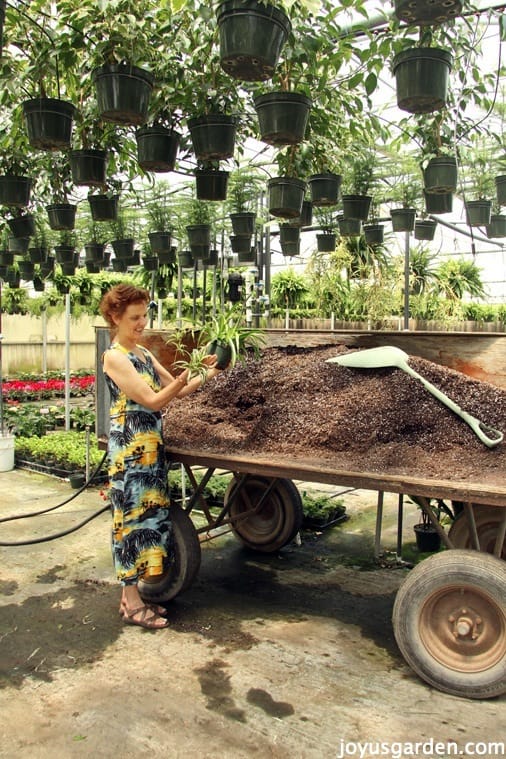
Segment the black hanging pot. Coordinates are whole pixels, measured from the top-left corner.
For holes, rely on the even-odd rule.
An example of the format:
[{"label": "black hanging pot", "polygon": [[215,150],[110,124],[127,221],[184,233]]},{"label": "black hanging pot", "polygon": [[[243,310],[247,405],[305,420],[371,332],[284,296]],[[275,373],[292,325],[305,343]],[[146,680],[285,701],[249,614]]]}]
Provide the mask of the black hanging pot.
[{"label": "black hanging pot", "polygon": [[424,189],[425,208],[426,212],[432,214],[438,214],[449,213],[452,211],[453,203],[453,193],[427,193]]},{"label": "black hanging pot", "polygon": [[254,233],[255,229],[256,214],[253,212],[236,212],[229,215],[234,235],[239,236],[247,236],[251,237]]},{"label": "black hanging pot", "polygon": [[195,171],[196,185],[196,196],[198,200],[219,201],[224,201],[227,196],[227,191],[229,172],[217,170],[208,170],[204,169]]},{"label": "black hanging pot", "polygon": [[193,259],[204,260],[208,259],[210,254],[210,245],[202,244],[190,244],[190,252]]},{"label": "black hanging pot", "polygon": [[490,200],[482,199],[471,201],[467,201],[464,203],[466,215],[466,222],[468,226],[473,227],[487,226],[490,225],[492,204]]},{"label": "black hanging pot", "polygon": [[130,261],[134,257],[135,243],[134,238],[122,238],[110,241],[116,258]]},{"label": "black hanging pot", "polygon": [[72,264],[76,265],[77,259],[77,254],[74,246],[62,244],[63,245],[56,245],[54,249],[55,253],[56,262],[60,264]]},{"label": "black hanging pot", "polygon": [[394,232],[413,232],[415,223],[416,210],[412,208],[400,208],[396,209],[392,209],[390,213],[392,224],[392,228]]},{"label": "black hanging pot", "polygon": [[188,119],[188,126],[194,152],[197,159],[202,161],[225,160],[233,157],[234,153],[237,124],[237,117],[225,114],[214,113]]},{"label": "black hanging pot", "polygon": [[36,230],[35,218],[33,214],[24,214],[24,215],[15,217],[7,220],[8,225],[12,233],[15,238],[25,238],[33,236],[35,234]]},{"label": "black hanging pot", "polygon": [[24,254],[27,252],[29,244],[29,237],[9,237],[8,242],[8,246],[9,250],[15,254]]},{"label": "black hanging pot", "polygon": [[104,185],[106,181],[107,151],[98,149],[81,149],[79,150],[70,151],[69,158],[73,185],[84,186],[100,187]]},{"label": "black hanging pot", "polygon": [[499,214],[492,214],[491,216],[489,225],[486,226],[486,233],[488,238],[491,239],[503,238],[506,237],[506,216]]},{"label": "black hanging pot", "polygon": [[321,232],[316,235],[317,247],[318,252],[332,252],[335,250],[337,237],[336,233],[330,232]]},{"label": "black hanging pot", "polygon": [[449,156],[438,156],[431,159],[427,165],[423,173],[425,192],[432,193],[439,193],[443,194],[456,192],[457,187],[458,173],[457,162],[456,158]]},{"label": "black hanging pot", "polygon": [[42,278],[38,276],[34,276],[32,282],[33,280],[33,287],[36,292],[44,292],[45,288],[45,286],[44,282]]},{"label": "black hanging pot", "polygon": [[245,81],[264,81],[271,78],[277,65],[283,47],[291,30],[291,24],[287,15],[280,9],[272,5],[251,0],[226,0],[218,5],[217,13],[220,47],[220,65],[233,78]]},{"label": "black hanging pot", "polygon": [[433,241],[437,225],[436,220],[426,219],[415,220],[414,231],[414,236],[416,240]]},{"label": "black hanging pot", "polygon": [[190,246],[194,246],[202,245],[210,247],[211,243],[211,226],[208,224],[196,224],[186,226],[186,230]]},{"label": "black hanging pot", "polygon": [[396,55],[393,62],[393,72],[396,78],[397,102],[399,109],[414,113],[426,113],[440,110],[446,106],[449,75],[452,64],[453,58],[450,52],[444,49],[425,47],[406,49]]},{"label": "black hanging pot", "polygon": [[311,201],[314,206],[332,206],[337,205],[342,178],[341,175],[329,172],[311,175],[308,180],[311,196]]},{"label": "black hanging pot", "polygon": [[70,230],[74,229],[77,206],[69,203],[50,204],[46,208],[50,228],[54,230]]},{"label": "black hanging pot", "polygon": [[27,281],[33,279],[34,269],[34,264],[30,261],[22,260],[18,262],[18,268],[20,276],[23,280]]},{"label": "black hanging pot", "polygon": [[29,143],[33,147],[44,150],[58,150],[69,148],[71,144],[72,128],[73,117],[76,109],[72,103],[54,98],[37,98],[23,102],[23,112],[27,130]]},{"label": "black hanging pot", "polygon": [[87,260],[86,262],[85,260],[85,267],[88,274],[97,274],[100,272],[101,262],[96,262]]},{"label": "black hanging pot", "polygon": [[506,175],[500,175],[495,177],[496,195],[497,201],[500,206],[506,205]]},{"label": "black hanging pot", "polygon": [[268,183],[269,202],[269,213],[274,216],[285,218],[295,218],[300,217],[302,206],[307,185],[306,182],[297,178],[287,177],[278,177],[270,179]]},{"label": "black hanging pot", "polygon": [[344,237],[351,237],[360,236],[362,232],[362,220],[358,218],[343,217],[338,219],[339,231],[340,235]]},{"label": "black hanging pot", "polygon": [[363,231],[366,243],[371,246],[383,244],[384,240],[384,225],[377,223],[371,223],[369,224],[364,224]]},{"label": "black hanging pot", "polygon": [[136,131],[137,153],[139,166],[145,171],[160,172],[169,172],[174,170],[181,137],[180,133],[162,126],[153,126],[149,127],[143,127]]},{"label": "black hanging pot", "polygon": [[413,527],[415,534],[416,543],[417,547],[420,552],[434,552],[439,550],[441,546],[441,538],[439,534],[433,526],[428,524],[418,524]]},{"label": "black hanging pot", "polygon": [[159,260],[157,256],[144,256],[142,260],[142,265],[146,271],[157,271],[159,264]]},{"label": "black hanging pot", "polygon": [[172,265],[176,264],[176,253],[177,249],[175,246],[171,246],[169,250],[161,252],[157,254],[160,266],[165,265]]},{"label": "black hanging pot", "polygon": [[6,280],[10,287],[15,288],[19,288],[21,279],[19,271],[12,269],[7,269],[7,276]]},{"label": "black hanging pot", "polygon": [[5,267],[13,265],[14,261],[14,253],[6,250],[0,250],[0,265]]},{"label": "black hanging pot", "polygon": [[292,225],[302,227],[311,227],[313,214],[312,213],[312,203],[308,200],[304,200],[302,206],[300,216],[293,219],[290,222]]},{"label": "black hanging pot", "polygon": [[438,26],[451,19],[455,18],[461,13],[463,5],[462,0],[395,0],[395,15],[397,19],[404,22],[409,25],[415,25],[419,26],[430,25]]},{"label": "black hanging pot", "polygon": [[257,114],[261,141],[276,147],[299,144],[304,139],[311,106],[311,99],[302,93],[280,91],[261,95],[254,98],[254,105]]},{"label": "black hanging pot", "polygon": [[193,268],[194,264],[193,258],[190,250],[186,250],[184,251],[180,251],[178,255],[178,264],[181,268],[185,269],[189,269]]},{"label": "black hanging pot", "polygon": [[256,255],[255,248],[251,247],[249,252],[242,252],[238,254],[238,262],[243,265],[256,265]]},{"label": "black hanging pot", "polygon": [[251,246],[251,235],[231,235],[230,240],[231,248],[233,253],[249,253]]},{"label": "black hanging pot", "polygon": [[40,266],[40,271],[41,277],[45,278],[54,272],[55,258],[49,256]]},{"label": "black hanging pot", "polygon": [[115,259],[112,259],[112,265],[113,271],[119,273],[123,273],[127,272],[128,266],[128,264],[126,260],[121,259],[117,258],[113,258]]},{"label": "black hanging pot", "polygon": [[88,195],[88,201],[90,206],[91,214],[93,221],[114,221],[117,219],[119,196],[117,195],[112,195],[112,196],[98,194],[100,195]]},{"label": "black hanging pot", "polygon": [[372,196],[356,194],[347,194],[342,196],[343,216],[348,219],[358,219],[362,221],[367,221],[372,200]]},{"label": "black hanging pot", "polygon": [[104,260],[105,248],[105,244],[93,242],[85,244],[85,262],[100,263]]},{"label": "black hanging pot", "polygon": [[25,207],[29,204],[32,185],[32,179],[26,176],[12,175],[4,175],[0,177],[0,206],[17,207],[21,208]]},{"label": "black hanging pot", "polygon": [[28,253],[30,260],[33,264],[39,264],[44,263],[47,259],[48,255],[48,251],[47,247],[36,246],[38,247],[31,247],[28,249]]},{"label": "black hanging pot", "polygon": [[152,253],[157,256],[170,253],[171,249],[171,232],[161,231],[156,231],[148,233],[148,237]]},{"label": "black hanging pot", "polygon": [[280,224],[279,229],[280,244],[283,255],[290,256],[294,256],[299,255],[300,249],[300,227],[294,226],[288,223]]},{"label": "black hanging pot", "polygon": [[150,72],[136,66],[126,63],[107,64],[92,70],[92,79],[95,85],[98,108],[102,119],[121,125],[142,125],[146,120],[154,78]]},{"label": "black hanging pot", "polygon": [[73,262],[65,262],[61,264],[62,272],[63,275],[68,276],[74,276],[77,265],[76,261],[71,261]]}]

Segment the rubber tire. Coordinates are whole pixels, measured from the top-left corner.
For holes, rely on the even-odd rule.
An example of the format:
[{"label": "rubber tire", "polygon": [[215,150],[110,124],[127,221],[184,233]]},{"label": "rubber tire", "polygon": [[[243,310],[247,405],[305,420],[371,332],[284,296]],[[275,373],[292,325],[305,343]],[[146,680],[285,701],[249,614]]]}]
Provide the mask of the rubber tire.
[{"label": "rubber tire", "polygon": [[500,659],[483,671],[472,672],[458,671],[437,660],[428,649],[420,635],[421,617],[425,605],[432,594],[444,591],[462,593],[465,588],[474,589],[483,597],[490,601],[490,609],[498,613],[502,630],[497,631],[498,640],[506,634],[506,569],[503,562],[490,554],[473,551],[455,549],[437,554],[423,561],[412,570],[399,590],[394,604],[392,620],[396,641],[406,661],[421,678],[439,690],[457,696],[482,699],[498,696],[506,692],[506,651],[499,651]]},{"label": "rubber tire", "polygon": [[[281,549],[292,541],[301,528],[303,517],[302,499],[297,488],[291,480],[279,478],[274,486],[260,513],[234,525],[233,519],[248,509],[241,492],[234,499],[230,507],[230,514],[233,532],[242,543],[252,549],[264,553],[273,553]],[[258,503],[263,493],[270,485],[272,478],[250,475],[243,486],[253,504]],[[224,503],[228,503],[231,491],[236,482],[232,479],[225,494]],[[269,527],[269,521],[274,522],[272,533],[266,532]]]},{"label": "rubber tire", "polygon": [[[493,554],[495,539],[494,531],[496,533],[505,510],[503,507],[496,507],[479,504],[473,504],[473,510],[477,529],[481,545],[484,535],[487,539],[485,545],[481,547],[481,551]],[[473,544],[471,534],[465,513],[460,513],[451,526],[449,531],[448,536],[456,548],[469,549],[473,549]],[[506,538],[503,544],[501,558],[506,561]],[[490,526],[491,530],[486,531]]]},{"label": "rubber tire", "polygon": [[173,527],[175,556],[175,561],[159,579],[153,577],[151,581],[140,580],[138,586],[140,594],[144,601],[149,602],[163,603],[171,600],[190,587],[199,571],[201,560],[201,548],[197,533],[190,517],[178,506],[171,504],[170,513]]}]

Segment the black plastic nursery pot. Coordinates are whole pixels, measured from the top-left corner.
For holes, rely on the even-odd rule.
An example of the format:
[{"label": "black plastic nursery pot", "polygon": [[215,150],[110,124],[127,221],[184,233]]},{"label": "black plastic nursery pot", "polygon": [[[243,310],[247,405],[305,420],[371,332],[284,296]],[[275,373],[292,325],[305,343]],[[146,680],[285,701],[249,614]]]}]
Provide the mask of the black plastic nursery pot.
[{"label": "black plastic nursery pot", "polygon": [[8,247],[9,251],[15,254],[24,254],[27,252],[29,244],[29,237],[15,237],[13,236],[8,238]]},{"label": "black plastic nursery pot", "polygon": [[489,225],[486,226],[486,234],[489,239],[500,238],[506,237],[506,216],[499,214],[492,214],[491,216]]},{"label": "black plastic nursery pot", "polygon": [[453,206],[453,193],[427,193],[424,189],[425,208],[426,212],[432,214],[438,214],[451,213]]},{"label": "black plastic nursery pot", "polygon": [[224,201],[227,196],[227,192],[229,172],[217,170],[195,170],[196,188],[196,196],[198,200],[219,201]]},{"label": "black plastic nursery pot", "polygon": [[35,234],[36,230],[35,218],[33,214],[23,214],[25,215],[15,217],[7,220],[7,223],[12,234],[16,238],[24,238],[33,236]]},{"label": "black plastic nursery pot", "polygon": [[140,126],[146,121],[150,98],[154,79],[151,73],[139,67],[126,63],[108,64],[98,67],[92,71],[92,77],[95,87],[98,108],[102,119],[118,124]]},{"label": "black plastic nursery pot", "polygon": [[73,185],[83,186],[102,187],[106,181],[107,155],[107,151],[98,149],[82,149],[78,150],[70,151],[69,158]]},{"label": "black plastic nursery pot", "polygon": [[372,201],[372,196],[355,194],[345,194],[342,197],[343,217],[347,219],[358,219],[362,221],[367,221]]},{"label": "black plastic nursery pot", "polygon": [[418,26],[431,25],[438,26],[451,19],[455,18],[461,13],[463,5],[462,0],[395,0],[394,4],[395,8],[395,14],[398,20],[403,21],[409,25],[420,25]]},{"label": "black plastic nursery pot", "polygon": [[309,177],[308,181],[311,197],[312,205],[316,207],[323,206],[333,206],[338,203],[339,193],[342,179],[341,175],[336,174],[329,172],[316,174]]},{"label": "black plastic nursery pot", "polygon": [[56,245],[54,249],[55,253],[56,262],[60,264],[67,264],[74,263],[74,266],[77,262],[77,254],[74,246],[66,245]]},{"label": "black plastic nursery pot", "polygon": [[427,165],[423,173],[425,191],[429,193],[439,193],[444,194],[457,192],[458,170],[456,158],[449,156],[438,156],[431,159]]},{"label": "black plastic nursery pot", "polygon": [[97,195],[88,195],[88,200],[93,221],[114,221],[117,219],[119,199],[119,195],[105,195],[99,194]]},{"label": "black plastic nursery pot", "polygon": [[211,228],[209,224],[196,224],[194,225],[188,225],[186,229],[188,240],[190,246],[197,245],[207,245],[210,249],[211,241]]},{"label": "black plastic nursery pot", "polygon": [[230,241],[231,247],[233,253],[249,253],[251,246],[251,235],[233,235],[229,237]]},{"label": "black plastic nursery pot", "polygon": [[279,234],[281,250],[283,255],[290,256],[298,255],[300,251],[300,227],[292,225],[288,223],[284,223],[279,225]]},{"label": "black plastic nursery pot", "polygon": [[149,232],[148,235],[151,251],[154,255],[158,256],[161,254],[170,253],[171,249],[171,232],[159,231]]},{"label": "black plastic nursery pot", "polygon": [[181,138],[181,134],[168,128],[161,126],[153,126],[149,127],[143,127],[136,131],[137,153],[138,161],[139,165],[143,170],[157,173],[170,172],[174,170]]},{"label": "black plastic nursery pot", "polygon": [[318,252],[334,252],[336,245],[337,235],[332,232],[324,232],[316,234],[317,247]]},{"label": "black plastic nursery pot", "polygon": [[413,208],[399,208],[397,209],[392,209],[390,213],[392,224],[392,228],[394,232],[413,232],[415,224],[416,210]]},{"label": "black plastic nursery pot", "polygon": [[358,218],[343,217],[338,219],[339,231],[340,235],[344,237],[351,237],[360,236],[362,232],[362,220]]},{"label": "black plastic nursery pot", "polygon": [[312,99],[301,93],[280,91],[263,94],[254,98],[254,104],[257,115],[261,141],[276,147],[299,144],[304,138],[308,122]]},{"label": "black plastic nursery pot", "polygon": [[290,219],[300,217],[303,202],[306,189],[306,182],[297,178],[287,177],[279,177],[270,179],[268,183],[269,203],[269,213],[274,216]]},{"label": "black plastic nursery pot", "polygon": [[383,244],[384,240],[384,225],[376,223],[372,223],[368,224],[363,224],[363,231],[366,243],[371,246]]},{"label": "black plastic nursery pot", "polygon": [[32,185],[32,179],[26,176],[14,175],[4,175],[0,177],[0,206],[15,207],[21,208],[25,207],[29,204]]},{"label": "black plastic nursery pot", "polygon": [[34,274],[34,264],[30,261],[22,260],[24,261],[18,261],[18,268],[21,279],[28,281],[32,279]]},{"label": "black plastic nursery pot", "polygon": [[126,260],[130,261],[134,256],[135,242],[134,238],[122,238],[120,239],[111,240],[111,245],[117,259]]},{"label": "black plastic nursery pot", "polygon": [[177,259],[176,254],[177,250],[176,246],[172,246],[167,250],[160,251],[156,254],[159,261],[159,265],[171,265],[177,263]]},{"label": "black plastic nursery pot", "polygon": [[500,175],[495,177],[496,195],[497,201],[500,206],[506,205],[506,175]]},{"label": "black plastic nursery pot", "polygon": [[448,86],[449,76],[453,60],[452,54],[447,50],[428,47],[418,47],[402,51],[395,56],[393,64],[393,72],[396,78],[397,102],[399,109],[414,113],[428,113],[444,108],[447,101]]},{"label": "black plastic nursery pot", "polygon": [[33,264],[40,264],[46,262],[48,255],[48,251],[47,247],[36,246],[38,247],[29,247],[28,252],[30,260]]},{"label": "black plastic nursery pot", "polygon": [[74,230],[77,207],[76,205],[68,203],[50,204],[46,208],[50,228],[54,230]]},{"label": "black plastic nursery pot", "polygon": [[226,0],[218,5],[217,14],[220,48],[220,64],[229,75],[236,79],[246,81],[264,81],[271,78],[278,63],[281,52],[291,30],[291,23],[284,11],[269,4],[260,3],[255,0]]},{"label": "black plastic nursery pot", "polygon": [[313,209],[311,201],[305,199],[302,204],[301,212],[299,216],[292,219],[290,222],[292,225],[302,227],[311,227],[313,219]]},{"label": "black plastic nursery pot", "polygon": [[415,220],[414,231],[414,235],[415,239],[419,240],[428,241],[433,241],[437,226],[437,222],[433,220],[427,219]]},{"label": "black plastic nursery pot", "polygon": [[105,244],[93,242],[85,244],[85,262],[100,263],[104,260],[105,248]]},{"label": "black plastic nursery pot", "polygon": [[219,113],[213,113],[192,118],[187,121],[194,152],[197,159],[202,161],[225,160],[233,157],[234,153],[237,124],[237,117]]},{"label": "black plastic nursery pot", "polygon": [[183,250],[185,251],[180,251],[177,257],[178,265],[183,269],[192,269],[194,265],[193,255],[192,257],[191,251],[187,250]]},{"label": "black plastic nursery pot", "polygon": [[419,524],[413,526],[417,547],[420,552],[434,552],[439,550],[441,546],[441,538],[439,534],[432,525]]},{"label": "black plastic nursery pot", "polygon": [[5,267],[12,266],[14,262],[14,253],[6,250],[1,249],[0,252],[0,266]]},{"label": "black plastic nursery pot", "polygon": [[23,102],[23,112],[26,125],[29,143],[33,147],[44,150],[59,150],[70,147],[71,143],[73,118],[76,109],[72,103],[54,98],[36,98]]},{"label": "black plastic nursery pot", "polygon": [[492,204],[490,200],[482,199],[483,200],[466,201],[465,203],[466,223],[471,227],[478,227],[482,226],[485,227],[490,224],[491,216]]},{"label": "black plastic nursery pot", "polygon": [[159,260],[157,256],[144,256],[142,260],[142,265],[146,271],[156,271],[159,266]]},{"label": "black plastic nursery pot", "polygon": [[233,234],[237,236],[247,236],[251,237],[254,233],[255,229],[256,214],[253,212],[236,212],[229,215],[232,226]]}]

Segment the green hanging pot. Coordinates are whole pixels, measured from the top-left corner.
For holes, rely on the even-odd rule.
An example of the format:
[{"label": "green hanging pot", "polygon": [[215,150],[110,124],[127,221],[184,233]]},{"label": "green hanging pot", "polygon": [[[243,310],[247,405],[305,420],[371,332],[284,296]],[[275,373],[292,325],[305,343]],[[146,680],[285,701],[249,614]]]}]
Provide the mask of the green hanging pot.
[{"label": "green hanging pot", "polygon": [[347,194],[342,196],[342,205],[344,218],[351,219],[358,219],[362,221],[367,221],[372,200],[372,196],[355,194]]},{"label": "green hanging pot", "polygon": [[308,181],[311,197],[312,205],[316,207],[325,206],[332,206],[337,205],[342,178],[341,175],[329,172],[316,174],[309,177]]},{"label": "green hanging pot", "polygon": [[490,224],[491,216],[492,203],[490,200],[482,199],[471,201],[467,201],[464,203],[466,215],[466,222],[469,227],[485,227]]},{"label": "green hanging pot", "polygon": [[98,107],[101,118],[116,124],[139,126],[146,121],[151,93],[154,80],[150,72],[125,62],[117,64],[108,64],[95,68],[92,72],[92,80],[95,86]]},{"label": "green hanging pot", "polygon": [[82,149],[78,150],[70,151],[69,158],[73,185],[82,186],[102,187],[106,182],[107,154],[106,150],[94,149]]},{"label": "green hanging pot", "polygon": [[427,193],[424,189],[425,209],[428,214],[436,214],[451,213],[453,206],[453,193]]},{"label": "green hanging pot", "polygon": [[181,134],[171,129],[161,126],[152,126],[150,127],[143,127],[136,131],[137,155],[139,165],[143,170],[157,173],[170,172],[174,170],[181,138]]},{"label": "green hanging pot", "polygon": [[44,150],[58,150],[70,148],[71,142],[73,117],[76,109],[72,103],[58,99],[50,98],[37,98],[26,101],[22,104],[24,117],[27,129],[29,143],[33,147]]},{"label": "green hanging pot", "polygon": [[437,222],[435,220],[425,219],[415,220],[414,231],[414,235],[415,239],[419,240],[428,241],[432,241],[434,237],[437,226]]},{"label": "green hanging pot", "polygon": [[425,192],[432,193],[439,193],[443,194],[456,192],[458,176],[458,170],[456,158],[449,156],[438,156],[431,159],[427,165],[423,173]]},{"label": "green hanging pot", "polygon": [[506,237],[506,216],[499,214],[492,214],[490,218],[490,223],[486,227],[486,234],[489,239],[495,239],[502,238]]},{"label": "green hanging pot", "polygon": [[191,118],[187,122],[194,152],[197,159],[201,161],[225,160],[233,157],[234,153],[237,124],[237,117],[221,113],[213,113]]},{"label": "green hanging pot", "polygon": [[75,226],[75,222],[77,206],[69,203],[59,203],[46,206],[46,209],[48,216],[49,225],[52,230],[72,230]]},{"label": "green hanging pot", "polygon": [[394,232],[411,232],[414,230],[416,211],[414,208],[400,208],[396,209],[392,209],[390,213],[392,224],[392,228]]},{"label": "green hanging pot", "polygon": [[277,177],[269,180],[268,185],[269,200],[268,201],[269,213],[274,216],[290,219],[300,217],[303,202],[306,189],[306,182],[297,178],[287,177]]},{"label": "green hanging pot", "polygon": [[444,49],[425,47],[403,50],[395,56],[393,63],[393,71],[396,80],[397,102],[399,109],[413,113],[427,113],[443,109],[447,103],[448,81],[453,59],[451,53]]},{"label": "green hanging pot", "polygon": [[88,195],[88,200],[93,221],[116,221],[118,212],[119,195],[113,195],[112,196],[99,194],[97,195]]},{"label": "green hanging pot", "polygon": [[221,67],[233,78],[245,81],[264,81],[271,78],[278,63],[281,52],[291,30],[291,23],[287,15],[280,9],[269,3],[262,3],[255,0],[226,0],[217,6],[217,19],[219,34]]},{"label": "green hanging pot", "polygon": [[280,91],[260,95],[254,98],[254,105],[257,116],[261,140],[266,143],[278,147],[298,144],[304,140],[311,106],[311,99],[302,93]]},{"label": "green hanging pot", "polygon": [[226,200],[229,174],[229,172],[212,169],[212,170],[203,169],[195,171],[196,185],[196,194],[197,200],[218,201],[222,201]]},{"label": "green hanging pot", "polygon": [[337,237],[336,233],[330,232],[324,232],[316,234],[317,248],[318,252],[332,252],[335,250]]},{"label": "green hanging pot", "polygon": [[0,177],[0,206],[17,207],[21,208],[25,207],[29,204],[32,185],[32,179],[26,176],[12,175],[4,175]]}]

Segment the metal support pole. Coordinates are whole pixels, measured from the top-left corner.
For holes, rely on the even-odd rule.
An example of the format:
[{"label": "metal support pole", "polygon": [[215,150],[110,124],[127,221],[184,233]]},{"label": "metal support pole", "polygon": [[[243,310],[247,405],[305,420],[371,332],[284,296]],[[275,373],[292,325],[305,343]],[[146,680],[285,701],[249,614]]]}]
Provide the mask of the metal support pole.
[{"label": "metal support pole", "polygon": [[374,552],[374,556],[376,560],[379,558],[381,551],[381,537],[382,525],[383,513],[384,491],[378,491],[377,505],[376,526],[375,533]]},{"label": "metal support pole", "polygon": [[403,330],[409,330],[409,318],[410,314],[409,303],[410,277],[410,245],[409,232],[405,231],[405,249],[404,272],[404,323]]},{"label": "metal support pole", "polygon": [[66,292],[65,297],[65,390],[64,394],[65,400],[65,431],[70,431],[70,319],[71,315],[70,300],[70,294]]}]

